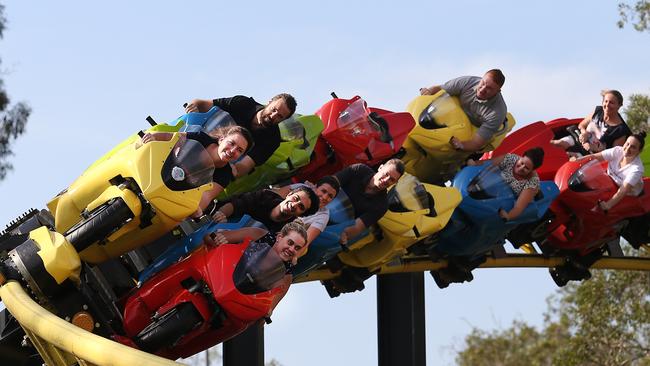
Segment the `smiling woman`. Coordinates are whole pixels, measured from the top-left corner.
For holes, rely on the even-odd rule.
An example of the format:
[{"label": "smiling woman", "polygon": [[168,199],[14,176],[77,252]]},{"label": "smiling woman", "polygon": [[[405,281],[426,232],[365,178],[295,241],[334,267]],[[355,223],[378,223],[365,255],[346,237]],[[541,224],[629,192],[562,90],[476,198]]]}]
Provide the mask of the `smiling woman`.
[{"label": "smiling woman", "polygon": [[[235,161],[249,150],[253,143],[252,135],[247,129],[239,126],[229,126],[216,129],[208,133],[202,132],[180,132],[180,137],[198,141],[208,152],[213,161],[215,169],[212,177],[213,187],[208,191],[204,193],[199,206],[193,217],[199,217],[203,215],[203,211],[224,189],[234,178],[233,168],[228,163]],[[155,132],[151,133],[146,133],[141,139],[140,143],[143,144],[153,141],[167,141],[171,139],[173,134],[166,132]]]}]

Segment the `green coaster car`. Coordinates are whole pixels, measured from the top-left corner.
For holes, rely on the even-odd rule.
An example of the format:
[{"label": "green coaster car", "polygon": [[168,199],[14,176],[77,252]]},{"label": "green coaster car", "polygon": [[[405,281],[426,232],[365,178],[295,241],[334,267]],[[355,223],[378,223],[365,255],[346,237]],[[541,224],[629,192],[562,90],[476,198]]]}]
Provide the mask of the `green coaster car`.
[{"label": "green coaster car", "polygon": [[317,138],[325,126],[317,115],[300,115],[296,114],[279,124],[282,142],[271,157],[263,164],[257,167],[248,175],[238,178],[229,184],[218,198],[223,199],[236,194],[253,191],[267,185],[279,182],[292,177],[297,169],[308,164],[315,146]]}]

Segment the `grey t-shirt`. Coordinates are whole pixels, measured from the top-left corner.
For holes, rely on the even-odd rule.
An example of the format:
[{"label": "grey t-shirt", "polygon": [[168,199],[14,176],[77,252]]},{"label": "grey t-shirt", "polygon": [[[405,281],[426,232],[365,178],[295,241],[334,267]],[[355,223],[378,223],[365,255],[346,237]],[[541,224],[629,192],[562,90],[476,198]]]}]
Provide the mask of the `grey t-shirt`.
[{"label": "grey t-shirt", "polygon": [[468,117],[471,123],[480,128],[477,133],[486,140],[490,140],[494,134],[498,131],[506,119],[507,109],[505,102],[500,92],[492,98],[484,101],[479,100],[476,96],[476,90],[481,78],[476,76],[464,76],[447,81],[441,87],[450,95],[459,97],[461,106]]}]

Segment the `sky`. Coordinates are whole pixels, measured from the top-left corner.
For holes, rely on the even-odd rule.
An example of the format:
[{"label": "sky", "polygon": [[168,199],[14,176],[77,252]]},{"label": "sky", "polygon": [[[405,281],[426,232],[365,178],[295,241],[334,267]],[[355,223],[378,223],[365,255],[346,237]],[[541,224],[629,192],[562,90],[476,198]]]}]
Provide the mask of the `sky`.
[{"label": "sky", "polygon": [[[1,184],[0,226],[32,207],[43,208],[48,200],[74,180],[92,162],[132,132],[148,126],[144,118],[150,115],[160,122],[171,121],[183,113],[181,105],[190,99],[250,95],[263,103],[279,92],[289,92],[298,99],[298,113],[310,114],[327,101],[332,90],[342,97],[362,96],[370,106],[402,112],[421,86],[437,85],[460,75],[479,75],[491,68],[501,68],[507,77],[502,94],[519,127],[534,121],[587,116],[599,102],[601,89],[619,89],[625,97],[635,93],[649,94],[650,34],[617,28],[617,2],[611,1],[433,1],[295,1],[251,2],[115,0],[109,2],[59,1],[3,1],[8,22],[0,48],[0,75],[13,102],[26,101],[33,109],[26,131],[13,145],[13,170]],[[377,364],[376,285],[371,278],[363,291],[330,299],[319,283],[293,285],[265,330],[266,358],[279,360],[284,366],[367,365]],[[556,289],[545,269],[477,269],[474,282],[439,290],[426,273],[426,303],[427,365],[453,365],[455,355],[472,328],[505,329],[516,319],[541,327],[547,298]]]}]

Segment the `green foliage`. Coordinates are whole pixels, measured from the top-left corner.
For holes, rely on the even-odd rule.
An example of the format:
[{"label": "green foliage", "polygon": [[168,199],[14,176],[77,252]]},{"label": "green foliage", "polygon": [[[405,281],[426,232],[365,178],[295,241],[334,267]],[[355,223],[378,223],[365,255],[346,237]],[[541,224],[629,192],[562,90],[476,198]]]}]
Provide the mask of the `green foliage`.
[{"label": "green foliage", "polygon": [[[5,90],[3,81],[0,78],[0,181],[6,177],[7,172],[13,168],[11,164],[7,161],[8,157],[12,155],[11,144],[18,136],[24,133],[27,120],[32,110],[25,103],[19,103],[8,109],[10,102],[9,98]],[[6,20],[4,16],[4,6],[0,3],[0,39],[2,37],[5,26]]]},{"label": "green foliage", "polygon": [[549,308],[545,316],[545,323],[541,332],[521,321],[515,321],[509,329],[488,332],[476,329],[465,339],[465,348],[456,356],[457,365],[464,366],[500,365],[505,366],[530,365],[612,365],[650,366],[650,273],[630,271],[594,271],[592,279],[580,284],[573,283],[561,289],[548,300]]},{"label": "green foliage", "polygon": [[625,121],[634,132],[643,130],[647,131],[650,123],[650,96],[639,94],[632,94],[629,98],[628,106],[624,109]]},{"label": "green foliage", "polygon": [[618,7],[620,18],[617,24],[619,28],[623,28],[627,22],[632,24],[635,30],[640,32],[645,31],[650,31],[650,1],[646,0],[639,0],[633,5],[625,3],[619,3]]}]

